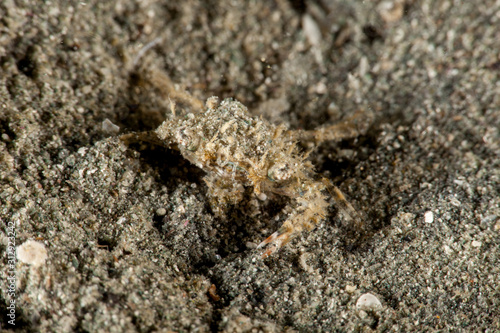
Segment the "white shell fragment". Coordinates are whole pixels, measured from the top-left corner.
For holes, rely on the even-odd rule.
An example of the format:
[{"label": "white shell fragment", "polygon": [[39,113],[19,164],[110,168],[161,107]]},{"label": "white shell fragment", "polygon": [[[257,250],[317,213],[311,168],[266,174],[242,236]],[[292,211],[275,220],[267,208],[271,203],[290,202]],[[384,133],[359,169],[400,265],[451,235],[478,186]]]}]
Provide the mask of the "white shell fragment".
[{"label": "white shell fragment", "polygon": [[372,294],[368,293],[365,293],[359,297],[356,303],[356,309],[359,310],[372,311],[377,310],[382,308],[382,305],[378,298]]},{"label": "white shell fragment", "polygon": [[40,265],[44,264],[47,258],[47,252],[46,248],[44,244],[40,242],[31,240],[27,240],[26,242],[17,247],[17,258],[22,262],[35,267],[42,266]]}]

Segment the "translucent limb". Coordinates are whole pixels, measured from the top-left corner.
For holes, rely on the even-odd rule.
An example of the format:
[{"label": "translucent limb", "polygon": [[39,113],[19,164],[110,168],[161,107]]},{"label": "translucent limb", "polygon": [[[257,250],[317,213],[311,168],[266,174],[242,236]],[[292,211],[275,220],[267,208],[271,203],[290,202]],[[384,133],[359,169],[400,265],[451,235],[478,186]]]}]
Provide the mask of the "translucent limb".
[{"label": "translucent limb", "polygon": [[188,105],[192,110],[194,112],[201,112],[204,108],[204,103],[200,100],[194,97],[188,93],[184,91],[179,91],[175,90],[174,84],[168,76],[162,71],[155,71],[150,74],[150,80],[153,85],[160,90],[162,94],[175,102],[177,102]]},{"label": "translucent limb", "polygon": [[346,199],[344,195],[337,186],[332,185],[333,189],[332,197],[335,201],[335,205],[337,208],[341,216],[351,225],[355,226],[357,229],[362,230],[365,224],[366,218],[361,211],[356,210]]},{"label": "translucent limb", "polygon": [[353,115],[345,119],[338,123],[313,130],[306,131],[300,130],[290,130],[289,135],[296,140],[304,142],[314,142],[316,145],[326,141],[338,141],[355,138],[361,135],[364,135],[373,121],[373,113],[360,110]]},{"label": "translucent limb", "polygon": [[165,146],[165,143],[161,140],[158,137],[155,131],[146,131],[142,132],[137,132],[125,134],[119,136],[119,139],[128,145],[135,143],[143,142],[147,142],[156,145],[161,146]]}]

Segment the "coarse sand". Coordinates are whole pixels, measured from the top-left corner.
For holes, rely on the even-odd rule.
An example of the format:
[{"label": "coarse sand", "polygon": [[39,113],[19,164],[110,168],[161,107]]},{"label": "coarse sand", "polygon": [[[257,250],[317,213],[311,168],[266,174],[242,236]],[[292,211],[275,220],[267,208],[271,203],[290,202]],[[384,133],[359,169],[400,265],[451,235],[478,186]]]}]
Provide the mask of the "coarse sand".
[{"label": "coarse sand", "polygon": [[[0,4],[0,332],[449,332],[500,332],[500,2],[432,0],[319,1],[178,1],[158,0],[66,1],[2,0]],[[332,206],[328,218],[311,232],[305,232],[264,261],[255,246],[278,228],[287,202],[277,196],[258,201],[248,190],[248,199],[227,211],[227,218],[218,218],[210,207],[203,171],[182,158],[177,151],[146,144],[123,145],[118,134],[155,129],[170,113],[169,99],[148,79],[155,70],[165,72],[177,88],[205,101],[209,96],[232,97],[246,105],[253,114],[293,129],[310,129],[334,123],[359,110],[368,110],[376,117],[367,134],[349,141],[322,143],[309,157],[318,174],[336,184],[369,218],[362,236],[356,236]],[[46,251],[43,260],[26,260],[25,243]]]}]

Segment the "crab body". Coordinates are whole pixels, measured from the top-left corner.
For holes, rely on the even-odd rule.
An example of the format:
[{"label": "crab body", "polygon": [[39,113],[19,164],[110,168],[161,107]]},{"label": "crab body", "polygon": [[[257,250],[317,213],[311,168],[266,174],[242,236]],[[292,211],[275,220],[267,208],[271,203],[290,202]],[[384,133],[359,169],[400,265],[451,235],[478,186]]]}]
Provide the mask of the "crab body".
[{"label": "crab body", "polygon": [[312,180],[314,174],[311,163],[305,161],[306,156],[300,152],[293,138],[283,125],[276,126],[260,118],[251,116],[245,106],[238,101],[227,99],[218,104],[216,98],[212,97],[207,102],[207,109],[197,116],[190,112],[184,117],[175,117],[166,121],[155,131],[159,139],[166,144],[175,144],[183,156],[192,163],[207,172],[205,179],[208,186],[212,206],[216,215],[223,215],[228,204],[236,204],[243,199],[244,187],[251,186],[256,196],[263,200],[271,194],[283,195],[293,199],[292,210],[280,233],[289,236],[303,228],[310,229],[325,216],[328,204],[322,192],[325,188],[323,183]]},{"label": "crab body", "polygon": [[[261,118],[252,116],[243,104],[233,99],[226,99],[219,103],[217,97],[210,97],[205,104],[187,94],[175,90],[169,78],[162,74],[154,78],[172,100],[171,107],[173,116],[166,120],[154,131],[125,134],[120,137],[124,142],[147,141],[179,150],[183,157],[206,172],[205,181],[208,187],[208,195],[213,211],[217,216],[224,217],[229,205],[235,205],[243,200],[246,188],[251,188],[255,196],[261,200],[278,195],[289,198],[289,205],[285,207],[286,217],[281,227],[267,239],[260,243],[259,247],[271,244],[262,256],[267,257],[305,229],[309,230],[326,217],[330,198],[334,201],[339,211],[348,219],[360,221],[360,216],[344,197],[340,190],[325,180],[318,180],[312,165],[307,159],[308,154],[302,152],[297,146],[297,140],[309,140],[316,144],[322,141],[343,139],[355,137],[366,132],[369,122],[362,120],[357,114],[342,123],[325,127],[312,131],[297,131],[289,130],[283,125],[277,126]],[[176,116],[175,101],[180,101],[189,106],[192,112]]]}]

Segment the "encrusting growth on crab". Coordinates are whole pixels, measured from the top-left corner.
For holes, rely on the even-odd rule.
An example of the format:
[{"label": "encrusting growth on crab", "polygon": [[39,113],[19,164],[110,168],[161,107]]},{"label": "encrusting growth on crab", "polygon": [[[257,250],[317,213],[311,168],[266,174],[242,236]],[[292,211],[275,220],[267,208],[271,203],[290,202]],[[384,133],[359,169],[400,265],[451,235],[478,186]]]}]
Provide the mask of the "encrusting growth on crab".
[{"label": "encrusting growth on crab", "polygon": [[[169,96],[181,96],[184,103],[188,104],[192,112],[178,116],[175,110],[175,103],[171,103],[172,117],[164,121],[155,131],[126,134],[119,137],[126,143],[142,140],[169,147],[179,150],[183,157],[206,172],[205,181],[208,187],[208,196],[214,212],[217,216],[223,217],[229,205],[235,205],[242,201],[245,187],[251,187],[257,198],[263,200],[273,194],[287,197],[291,200],[286,209],[288,215],[279,230],[259,244],[258,248],[271,244],[261,257],[267,257],[304,230],[310,230],[327,216],[330,183],[316,179],[312,164],[307,159],[308,154],[301,152],[297,145],[297,138],[316,141],[337,140],[357,136],[366,130],[366,126],[359,126],[356,121],[344,124],[348,128],[338,135],[325,134],[328,128],[315,131],[290,131],[283,125],[275,125],[261,118],[251,116],[244,104],[232,99],[226,99],[219,103],[218,97],[210,97],[205,104],[205,108],[201,108],[199,100],[178,93]],[[354,209],[345,199],[339,189],[333,186],[333,197],[341,213],[355,219],[359,218]],[[163,78],[163,88],[170,91],[173,86],[168,78]]]}]

